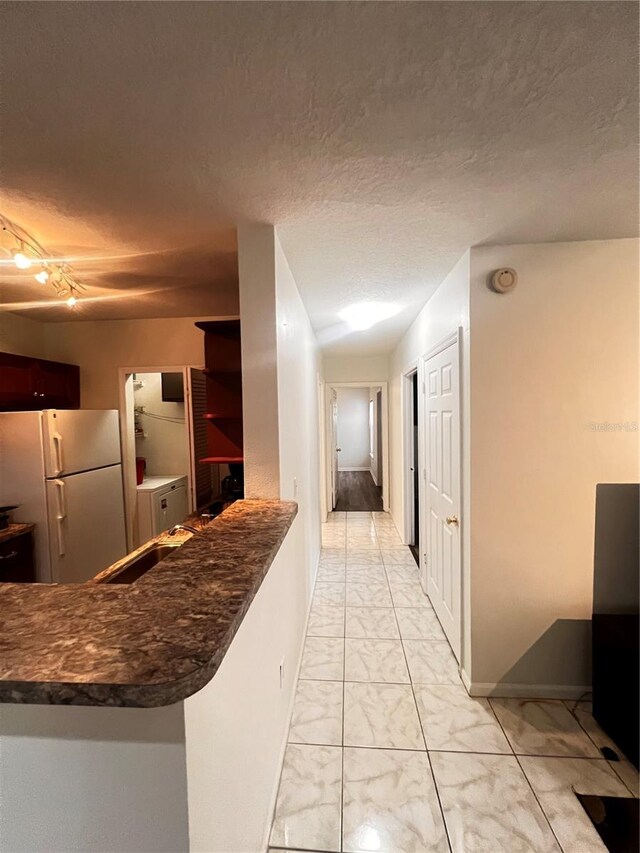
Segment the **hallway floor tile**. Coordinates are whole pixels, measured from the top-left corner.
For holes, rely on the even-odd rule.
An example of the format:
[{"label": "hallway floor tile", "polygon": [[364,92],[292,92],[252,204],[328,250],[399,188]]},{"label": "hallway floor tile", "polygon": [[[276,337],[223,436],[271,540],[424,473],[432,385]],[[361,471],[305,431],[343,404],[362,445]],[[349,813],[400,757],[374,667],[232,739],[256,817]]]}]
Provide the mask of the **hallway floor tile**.
[{"label": "hallway floor tile", "polygon": [[350,638],[393,639],[399,639],[400,635],[394,609],[390,608],[362,607],[346,607],[345,637]]},{"label": "hallway floor tile", "polygon": [[343,695],[343,683],[339,681],[326,681],[300,680],[297,689],[289,734],[289,742],[322,745],[342,745]]},{"label": "hallway floor tile", "polygon": [[356,683],[346,682],[345,686],[344,699],[344,745],[370,747],[385,747],[398,749],[425,750],[424,741],[412,689],[409,684]]},{"label": "hallway floor tile", "polygon": [[471,698],[462,684],[456,662],[431,603],[421,588],[417,565],[408,548],[402,546],[392,521],[386,513],[336,513],[324,527],[322,552],[270,840],[270,853],[511,853],[607,853],[572,792],[636,796],[638,775],[629,761],[607,762],[597,747],[611,744],[592,718],[589,703]]},{"label": "hallway floor tile", "polygon": [[488,853],[552,853],[560,850],[548,822],[515,756],[433,752],[430,757],[453,852],[484,851]]},{"label": "hallway floor tile", "polygon": [[359,682],[410,683],[409,674],[403,651],[402,644],[399,639],[371,639],[349,638],[345,642],[345,681]]},{"label": "hallway floor tile", "polygon": [[406,752],[398,750],[344,748],[343,788],[343,850],[352,853],[369,853],[373,850],[388,850],[397,853],[421,853],[428,851],[448,852],[446,834],[428,757],[424,752]]},{"label": "hallway floor tile", "polygon": [[601,753],[562,701],[551,700],[537,701],[513,699],[491,699],[491,704],[516,754],[559,756],[601,757]]},{"label": "hallway floor tile", "polygon": [[630,793],[603,759],[557,758],[521,757],[520,763],[565,853],[590,853],[601,850],[601,840],[573,792],[595,794],[605,796],[630,797]]}]

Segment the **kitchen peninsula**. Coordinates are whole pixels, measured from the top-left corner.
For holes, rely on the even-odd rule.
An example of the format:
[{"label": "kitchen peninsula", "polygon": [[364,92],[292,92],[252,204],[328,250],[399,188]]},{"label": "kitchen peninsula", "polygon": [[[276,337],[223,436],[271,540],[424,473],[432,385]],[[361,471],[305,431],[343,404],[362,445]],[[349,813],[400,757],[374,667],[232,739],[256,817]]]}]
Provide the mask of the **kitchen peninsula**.
[{"label": "kitchen peninsula", "polygon": [[[0,585],[0,733],[1,765],[0,850],[258,850],[268,822],[302,642],[311,578],[305,576],[301,530],[295,502],[247,500],[236,503],[132,583],[10,584]],[[59,768],[54,787],[40,772],[44,755]],[[61,825],[53,816],[77,810],[80,801],[84,813]],[[92,825],[92,839],[83,835],[83,820]],[[128,781],[119,788],[112,781],[119,778]]]}]

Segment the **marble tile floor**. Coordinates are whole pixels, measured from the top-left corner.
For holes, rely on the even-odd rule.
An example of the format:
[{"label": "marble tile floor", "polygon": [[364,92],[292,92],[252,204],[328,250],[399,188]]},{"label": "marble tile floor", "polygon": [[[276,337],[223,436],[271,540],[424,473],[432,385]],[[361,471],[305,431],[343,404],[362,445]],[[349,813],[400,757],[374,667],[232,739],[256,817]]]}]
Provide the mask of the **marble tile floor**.
[{"label": "marble tile floor", "polygon": [[554,700],[471,699],[459,678],[458,667],[433,608],[421,589],[416,563],[386,513],[335,513],[323,528],[323,546],[270,840],[270,853],[559,853],[607,853],[575,797],[574,792],[630,797],[638,795],[637,774],[629,762],[606,762],[598,747],[611,744],[592,718],[589,703]]}]

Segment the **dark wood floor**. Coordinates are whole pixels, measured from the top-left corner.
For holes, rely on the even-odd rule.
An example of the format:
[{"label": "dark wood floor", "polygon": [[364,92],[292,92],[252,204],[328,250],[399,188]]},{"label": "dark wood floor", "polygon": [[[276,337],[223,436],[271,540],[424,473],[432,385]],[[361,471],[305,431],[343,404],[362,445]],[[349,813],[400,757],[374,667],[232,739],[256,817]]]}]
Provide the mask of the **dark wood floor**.
[{"label": "dark wood floor", "polygon": [[338,473],[338,492],[335,511],[383,511],[381,487],[375,486],[372,476],[368,471],[347,472],[343,471]]}]

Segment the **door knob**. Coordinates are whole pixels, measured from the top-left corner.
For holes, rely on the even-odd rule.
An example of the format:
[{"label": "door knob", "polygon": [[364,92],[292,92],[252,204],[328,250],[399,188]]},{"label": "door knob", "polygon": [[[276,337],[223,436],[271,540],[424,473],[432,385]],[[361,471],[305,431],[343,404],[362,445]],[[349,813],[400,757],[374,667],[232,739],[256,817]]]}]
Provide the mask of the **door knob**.
[{"label": "door knob", "polygon": [[459,522],[457,517],[455,516],[450,516],[446,518],[446,523],[449,525],[458,525]]}]

